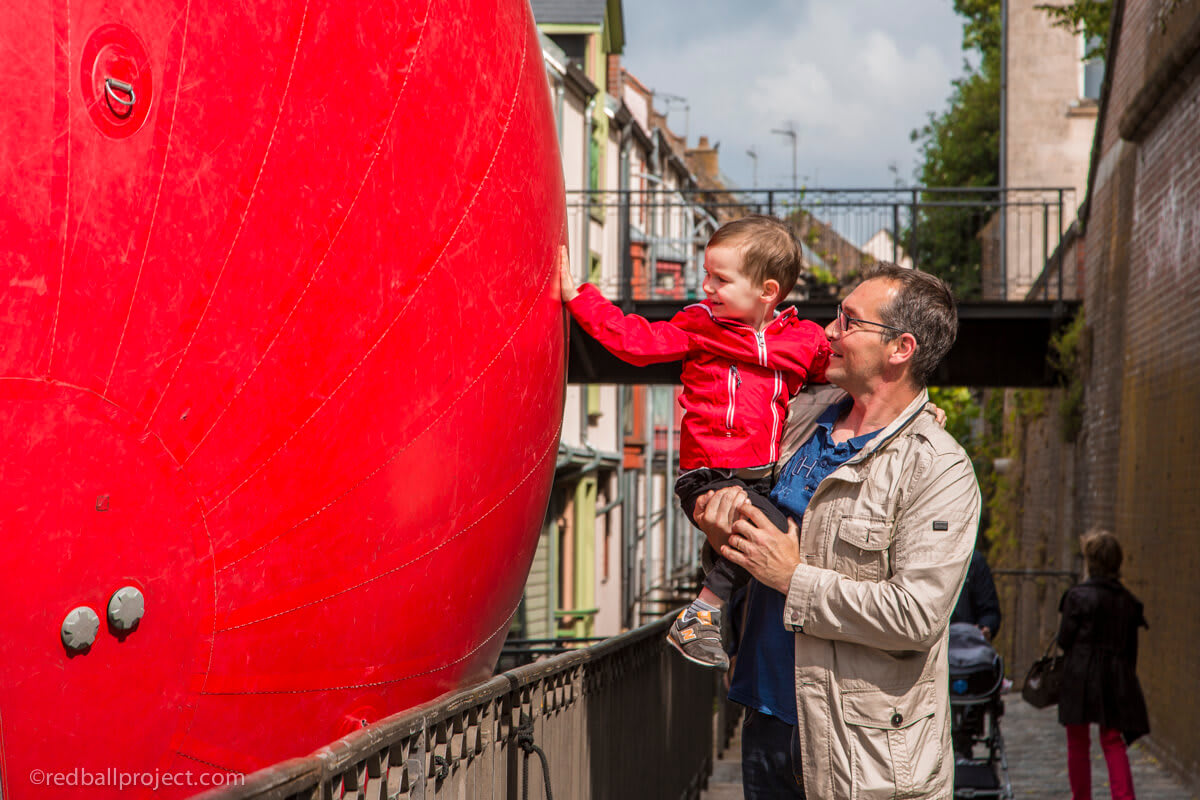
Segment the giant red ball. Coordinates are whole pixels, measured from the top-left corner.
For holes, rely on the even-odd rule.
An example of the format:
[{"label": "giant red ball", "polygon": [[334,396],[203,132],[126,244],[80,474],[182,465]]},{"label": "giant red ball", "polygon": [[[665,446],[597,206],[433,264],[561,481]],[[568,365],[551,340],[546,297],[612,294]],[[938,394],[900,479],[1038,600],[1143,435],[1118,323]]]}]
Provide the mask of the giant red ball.
[{"label": "giant red ball", "polygon": [[[90,774],[89,798],[131,794],[94,786],[97,775],[245,772],[313,750],[360,725],[490,674],[523,589],[553,477],[564,377],[563,320],[553,262],[564,225],[561,169],[540,46],[526,0],[216,2],[209,0],[6,2],[0,22],[7,99],[0,120],[0,504],[3,628],[0,647],[0,794],[7,799],[76,795]],[[206,787],[160,790],[177,797]]]}]

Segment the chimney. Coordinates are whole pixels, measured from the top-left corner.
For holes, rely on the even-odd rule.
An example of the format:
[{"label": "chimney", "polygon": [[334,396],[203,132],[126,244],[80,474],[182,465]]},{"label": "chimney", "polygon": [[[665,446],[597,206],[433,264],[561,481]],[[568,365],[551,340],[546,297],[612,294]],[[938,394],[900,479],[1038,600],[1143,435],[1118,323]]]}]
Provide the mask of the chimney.
[{"label": "chimney", "polygon": [[711,146],[708,137],[701,135],[698,140],[697,147],[686,150],[686,158],[689,168],[701,182],[711,184],[717,182],[719,176],[718,153],[717,149]]},{"label": "chimney", "polygon": [[610,95],[619,100],[623,97],[623,71],[621,65],[620,54],[614,53],[607,54],[607,90]]}]

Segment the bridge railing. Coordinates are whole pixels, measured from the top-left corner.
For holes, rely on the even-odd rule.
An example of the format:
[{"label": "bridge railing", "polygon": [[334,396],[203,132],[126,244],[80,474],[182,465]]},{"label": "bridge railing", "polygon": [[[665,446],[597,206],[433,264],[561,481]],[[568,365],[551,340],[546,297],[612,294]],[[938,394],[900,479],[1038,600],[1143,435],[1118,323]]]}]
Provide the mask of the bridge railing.
[{"label": "bridge railing", "polygon": [[592,646],[506,672],[482,684],[441,698],[365,727],[305,757],[292,759],[247,776],[243,784],[205,793],[206,800],[285,800],[477,798],[547,798],[547,786],[555,798],[586,800],[612,798],[697,798],[713,768],[717,674],[690,664],[667,647],[663,637],[674,616],[668,617]]},{"label": "bridge railing", "polygon": [[[915,266],[945,277],[962,299],[1023,301],[1036,283],[1044,299],[1067,297],[1062,259],[1052,264],[1052,257],[1076,208],[1073,188],[922,187],[882,189],[721,190],[671,189],[656,185],[649,189],[571,191],[567,195],[569,236],[578,246],[573,259],[581,276],[600,281],[600,289],[613,300],[687,300],[701,297],[702,255],[707,239],[723,221],[756,212],[788,219],[802,244],[811,273],[796,299],[817,299],[823,288],[851,279],[873,261],[884,260]],[[600,270],[602,263],[619,264],[619,270]],[[1056,275],[1043,276],[1048,264]]]}]

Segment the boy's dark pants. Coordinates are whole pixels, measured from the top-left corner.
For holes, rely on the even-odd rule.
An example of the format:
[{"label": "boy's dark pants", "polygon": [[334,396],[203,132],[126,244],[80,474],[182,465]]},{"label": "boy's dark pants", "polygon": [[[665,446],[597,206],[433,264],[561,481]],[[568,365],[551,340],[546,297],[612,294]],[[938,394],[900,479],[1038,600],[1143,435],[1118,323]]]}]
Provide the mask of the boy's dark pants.
[{"label": "boy's dark pants", "polygon": [[[745,490],[751,503],[763,512],[774,525],[784,531],[788,528],[786,515],[767,498],[771,489],[771,479],[769,475],[749,482],[733,476],[734,470],[702,468],[683,473],[676,481],[675,490],[685,513],[693,520],[696,501],[706,492],[730,486],[738,486]],[[702,584],[724,601],[728,603],[734,590],[746,584],[751,576],[742,568],[735,565],[713,552],[715,561]],[[704,548],[711,549],[707,542]]]}]

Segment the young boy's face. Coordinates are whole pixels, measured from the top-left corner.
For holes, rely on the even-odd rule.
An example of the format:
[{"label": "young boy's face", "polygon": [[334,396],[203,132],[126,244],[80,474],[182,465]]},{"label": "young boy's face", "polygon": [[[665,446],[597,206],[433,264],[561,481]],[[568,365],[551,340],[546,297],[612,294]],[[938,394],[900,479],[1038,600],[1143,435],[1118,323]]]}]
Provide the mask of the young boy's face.
[{"label": "young boy's face", "polygon": [[706,275],[701,285],[715,316],[755,324],[762,318],[767,306],[772,305],[767,292],[762,286],[755,286],[743,271],[742,257],[738,248],[724,245],[708,247],[705,252],[705,265]]}]

